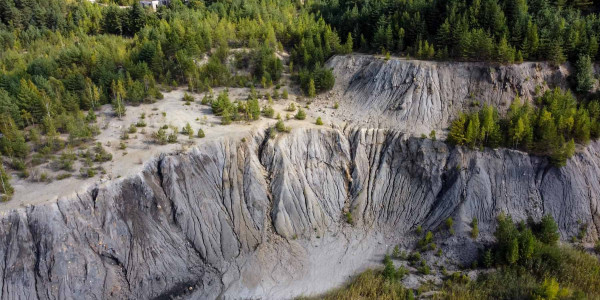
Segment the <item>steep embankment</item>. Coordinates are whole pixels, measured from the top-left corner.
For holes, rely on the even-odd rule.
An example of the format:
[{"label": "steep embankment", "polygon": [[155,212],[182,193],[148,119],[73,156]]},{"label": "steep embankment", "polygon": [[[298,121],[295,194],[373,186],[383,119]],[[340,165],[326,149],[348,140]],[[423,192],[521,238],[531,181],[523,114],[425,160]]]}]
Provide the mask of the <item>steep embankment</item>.
[{"label": "steep embankment", "polygon": [[566,87],[570,71],[568,66],[554,67],[546,63],[525,63],[514,65],[493,65],[482,63],[448,62],[438,62],[398,59],[387,60],[367,55],[348,55],[334,57],[328,61],[327,66],[332,68],[336,77],[336,88],[329,97],[340,102],[339,114],[355,124],[399,129],[406,132],[418,135],[422,133],[428,134],[433,129],[438,130],[446,128],[451,120],[460,113],[476,105],[490,104],[502,111],[506,110],[518,93],[525,100],[533,100],[537,87],[541,92],[550,87]]},{"label": "steep embankment", "polygon": [[[536,219],[549,212],[557,220],[563,239],[575,235],[581,223],[588,225],[588,238],[597,238],[600,227],[600,143],[594,143],[577,155],[562,169],[551,168],[545,160],[508,150],[467,151],[429,140],[405,138],[397,131],[374,130],[297,129],[271,140],[259,132],[244,142],[225,139],[204,144],[186,154],[166,155],[147,163],[143,173],[56,202],[3,212],[0,222],[0,281],[3,299],[56,299],[128,298],[141,299],[179,295],[193,298],[242,297],[282,298],[320,292],[339,284],[360,269],[378,262],[382,254],[395,244],[412,242],[409,232],[419,224],[434,229],[450,215],[457,223],[456,243],[473,243],[467,237],[471,218],[478,217],[483,240],[488,238],[496,216],[504,211],[519,220],[530,216]],[[354,225],[347,224],[344,214],[349,209],[352,213]],[[468,254],[449,251],[444,255],[459,256]],[[464,247],[461,252],[477,251],[472,247]]]}]

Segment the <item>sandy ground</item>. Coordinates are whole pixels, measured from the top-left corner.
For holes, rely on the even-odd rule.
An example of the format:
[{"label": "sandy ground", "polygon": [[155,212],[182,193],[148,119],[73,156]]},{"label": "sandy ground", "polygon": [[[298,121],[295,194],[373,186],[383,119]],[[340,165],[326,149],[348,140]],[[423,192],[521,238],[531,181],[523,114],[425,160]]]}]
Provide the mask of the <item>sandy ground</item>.
[{"label": "sandy ground", "polygon": [[[125,116],[120,119],[114,116],[110,105],[103,106],[98,113],[97,124],[101,130],[95,141],[88,144],[89,149],[96,142],[100,142],[113,156],[113,160],[99,165],[106,171],[105,175],[101,173],[92,178],[85,179],[78,174],[81,163],[77,162],[70,178],[48,182],[35,182],[29,179],[20,179],[14,173],[12,183],[16,193],[9,202],[0,203],[0,211],[53,201],[63,197],[69,197],[78,192],[82,192],[93,186],[100,185],[108,181],[131,176],[141,171],[145,162],[162,153],[169,153],[185,151],[201,143],[212,140],[226,138],[240,138],[275,125],[277,120],[263,117],[253,122],[235,122],[229,125],[221,125],[220,117],[213,115],[210,107],[199,104],[204,94],[190,94],[197,100],[188,107],[182,99],[186,89],[178,89],[164,93],[164,99],[152,104],[143,104],[136,107],[128,106]],[[292,129],[302,127],[318,127],[314,122],[319,115],[327,128],[333,125],[343,126],[343,122],[334,116],[333,102],[325,95],[318,97],[306,108],[308,98],[296,97],[293,88],[287,87],[290,93],[289,99],[274,100],[275,117],[279,112],[283,119],[289,114],[291,118],[284,123]],[[190,139],[182,134],[178,134],[178,142],[174,144],[160,145],[153,142],[152,134],[164,125],[174,126],[180,129],[189,122],[195,133],[202,127],[206,135],[204,139],[196,138]],[[121,140],[122,132],[140,120],[141,114],[145,114],[146,127],[138,129],[137,133],[129,134],[129,140]],[[307,113],[307,118],[302,121],[293,119],[294,112],[285,111],[291,101],[298,107],[303,107]],[[245,100],[250,92],[249,88],[228,88],[231,102],[237,99]],[[31,174],[47,173],[52,179],[65,171],[54,172],[46,163],[30,170]],[[262,95],[273,90],[256,89]],[[224,88],[219,88],[214,90],[215,98]],[[126,143],[126,149],[120,150],[120,142]],[[261,107],[267,104],[267,99],[261,101]],[[283,86],[279,92],[283,92]],[[172,131],[168,128],[167,133]]]}]

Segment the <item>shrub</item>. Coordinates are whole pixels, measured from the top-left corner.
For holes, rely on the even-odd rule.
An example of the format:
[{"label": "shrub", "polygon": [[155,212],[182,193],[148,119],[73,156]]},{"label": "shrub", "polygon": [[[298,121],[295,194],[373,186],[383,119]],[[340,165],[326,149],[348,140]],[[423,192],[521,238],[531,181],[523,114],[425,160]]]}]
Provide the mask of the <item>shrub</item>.
[{"label": "shrub", "polygon": [[383,263],[384,263],[384,270],[382,271],[383,279],[384,277],[387,281],[391,281],[391,282],[400,280],[406,275],[407,271],[407,270],[402,267],[396,269],[389,255],[385,255]]},{"label": "shrub", "polygon": [[303,109],[299,109],[296,115],[295,114],[295,118],[299,120],[303,120],[306,119],[306,114],[304,110]]},{"label": "shrub", "polygon": [[423,232],[422,226],[420,225],[419,224],[415,230],[416,234],[419,235]]},{"label": "shrub", "polygon": [[183,97],[182,100],[186,102],[193,102],[194,100],[193,96],[192,96],[186,92]]},{"label": "shrub", "polygon": [[8,201],[12,196],[14,192],[14,189],[10,183],[10,177],[6,171],[5,170],[1,163],[0,164],[0,191],[3,194],[2,201]]},{"label": "shrub", "polygon": [[128,131],[124,130],[121,132],[120,139],[123,140],[127,140],[129,139],[129,135]]},{"label": "shrub", "polygon": [[199,129],[197,133],[197,137],[200,138],[204,138],[205,136],[205,134],[203,130],[201,129]]},{"label": "shrub", "polygon": [[340,108],[339,107],[339,103],[336,101],[334,104],[333,108],[336,109]]},{"label": "shrub", "polygon": [[323,125],[323,121],[322,121],[321,117],[318,117],[316,121],[316,125]]},{"label": "shrub", "polygon": [[94,157],[94,161],[97,162],[104,162],[112,160],[112,154],[111,154],[104,149],[104,148],[99,141],[94,148],[95,153]]},{"label": "shrub", "polygon": [[283,121],[281,120],[280,120],[276,123],[275,127],[278,132],[290,132],[291,130],[291,128],[290,127],[286,127]]},{"label": "shrub", "polygon": [[263,109],[263,114],[264,116],[269,118],[273,118],[274,114],[274,109],[270,106],[265,106]]},{"label": "shrub", "polygon": [[189,122],[182,128],[182,129],[181,133],[189,136],[193,135],[193,130]]},{"label": "shrub", "polygon": [[453,219],[450,217],[445,220],[445,225],[451,235],[454,235],[453,223]]},{"label": "shrub", "polygon": [[433,233],[430,231],[428,231],[424,237],[418,242],[418,246],[420,249],[424,249],[425,247],[429,246],[430,242],[431,244],[433,240]]},{"label": "shrub", "polygon": [[132,124],[131,124],[128,129],[128,133],[133,134],[137,132],[137,128],[136,125]]},{"label": "shrub", "polygon": [[471,236],[474,240],[475,239],[478,237],[479,231],[478,226],[478,222],[477,218],[474,217],[471,224],[472,228],[471,232]]},{"label": "shrub", "polygon": [[163,145],[167,144],[167,137],[166,132],[164,128],[160,128],[157,132],[153,134],[153,137],[156,143]]},{"label": "shrub", "polygon": [[352,214],[349,210],[348,213],[347,211],[345,215],[346,219],[346,222],[351,225],[355,224],[354,223]]},{"label": "shrub", "polygon": [[286,87],[283,91],[282,96],[283,99],[288,99],[288,97],[289,97],[287,88]]},{"label": "shrub", "polygon": [[296,110],[296,107],[294,103],[292,102],[291,102],[286,109],[286,111],[293,112]]},{"label": "shrub", "polygon": [[560,237],[558,231],[558,227],[552,216],[548,215],[543,216],[539,225],[539,230],[537,236],[540,241],[547,244],[556,244]]},{"label": "shrub", "polygon": [[56,176],[57,181],[58,180],[62,180],[68,178],[70,178],[72,175],[69,173],[63,173]]},{"label": "shrub", "polygon": [[176,143],[177,141],[177,134],[175,130],[173,130],[167,137],[167,142],[170,143]]}]

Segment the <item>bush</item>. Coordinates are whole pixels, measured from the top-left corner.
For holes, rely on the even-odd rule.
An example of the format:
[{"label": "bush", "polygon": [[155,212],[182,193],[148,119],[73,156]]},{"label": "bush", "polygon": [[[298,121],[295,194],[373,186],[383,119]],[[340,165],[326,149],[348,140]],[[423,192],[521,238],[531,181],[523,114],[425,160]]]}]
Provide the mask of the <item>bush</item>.
[{"label": "bush", "polygon": [[72,176],[70,173],[64,173],[60,174],[56,176],[56,180],[61,180],[69,178]]},{"label": "bush", "polygon": [[276,123],[275,127],[278,132],[290,132],[291,130],[291,128],[290,127],[286,127],[283,121],[281,120],[280,120]]},{"label": "bush", "polygon": [[101,144],[99,141],[94,148],[95,153],[94,157],[94,161],[97,162],[104,162],[111,161],[112,159],[112,154],[108,153]]},{"label": "bush", "polygon": [[418,242],[418,248],[423,249],[424,249],[432,243],[433,239],[433,233],[430,231],[428,231],[424,237]]},{"label": "bush", "polygon": [[353,217],[351,212],[349,210],[348,213],[347,211],[345,215],[346,221],[347,223],[351,225],[354,225]]},{"label": "bush", "polygon": [[189,125],[189,121],[182,129],[181,133],[185,135],[191,136],[192,134],[193,136],[193,128],[192,130],[190,123]]},{"label": "bush", "polygon": [[1,164],[0,165],[0,192],[3,194],[2,201],[8,201],[12,196],[14,192],[14,189],[10,183],[10,177]]},{"label": "bush", "polygon": [[186,92],[183,97],[182,100],[186,102],[193,102],[194,100],[193,96],[192,96]]},{"label": "bush", "polygon": [[292,101],[286,109],[286,111],[292,112],[296,111],[296,107],[294,103]]},{"label": "bush", "polygon": [[552,216],[546,215],[542,217],[540,224],[536,227],[538,228],[537,236],[540,241],[547,244],[555,244],[559,241],[560,236],[558,232],[558,227]]},{"label": "bush", "polygon": [[316,125],[323,125],[323,121],[322,121],[321,117],[318,117],[316,120]]},{"label": "bush", "polygon": [[204,138],[205,136],[205,134],[203,130],[201,129],[199,129],[197,133],[197,137],[200,138]]},{"label": "bush", "polygon": [[263,112],[262,112],[265,117],[272,118],[274,117],[274,109],[270,106],[266,106],[263,108]]},{"label": "bush", "polygon": [[133,134],[137,132],[137,128],[136,125],[132,124],[131,124],[128,129],[128,133]]},{"label": "bush", "polygon": [[478,222],[477,218],[474,217],[471,224],[472,228],[471,232],[471,236],[474,240],[475,239],[478,237],[479,231],[478,226]]},{"label": "bush", "polygon": [[340,108],[339,107],[339,102],[336,101],[334,104],[333,108],[336,109]]},{"label": "bush", "polygon": [[166,145],[167,143],[167,136],[166,132],[164,128],[160,128],[157,132],[153,134],[153,137],[156,143],[162,145]]},{"label": "bush", "polygon": [[304,110],[303,109],[299,109],[296,115],[295,116],[296,119],[301,120],[305,120],[306,118],[306,114]]},{"label": "bush", "polygon": [[415,230],[415,232],[417,235],[421,235],[423,231],[422,226],[420,225],[418,225]]},{"label": "bush", "polygon": [[175,130],[173,130],[167,137],[167,142],[170,143],[176,143],[177,141],[177,134]]}]

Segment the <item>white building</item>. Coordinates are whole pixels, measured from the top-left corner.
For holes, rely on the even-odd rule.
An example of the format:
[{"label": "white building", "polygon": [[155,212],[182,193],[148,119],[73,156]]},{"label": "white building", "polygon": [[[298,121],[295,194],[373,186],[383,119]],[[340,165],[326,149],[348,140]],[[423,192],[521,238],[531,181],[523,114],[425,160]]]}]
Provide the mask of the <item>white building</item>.
[{"label": "white building", "polygon": [[168,5],[170,1],[171,0],[143,0],[138,3],[140,3],[142,7],[152,7],[153,11],[154,10],[158,9],[156,8],[163,5]]}]

